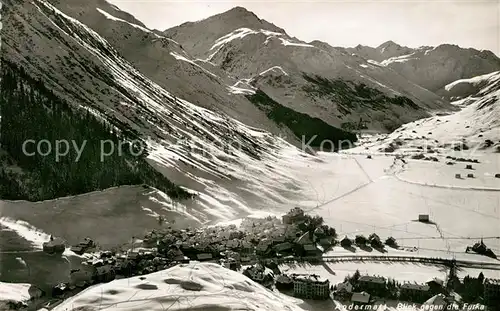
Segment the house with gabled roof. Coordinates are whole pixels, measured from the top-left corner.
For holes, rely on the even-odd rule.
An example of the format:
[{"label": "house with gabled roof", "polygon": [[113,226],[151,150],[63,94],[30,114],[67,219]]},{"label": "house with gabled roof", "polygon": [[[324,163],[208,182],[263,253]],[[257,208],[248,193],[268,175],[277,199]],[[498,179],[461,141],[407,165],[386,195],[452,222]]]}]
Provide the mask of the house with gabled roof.
[{"label": "house with gabled roof", "polygon": [[366,305],[370,303],[370,298],[371,298],[370,294],[369,294],[365,292],[361,292],[359,293],[353,293],[353,295],[351,297],[351,302],[356,305]]}]

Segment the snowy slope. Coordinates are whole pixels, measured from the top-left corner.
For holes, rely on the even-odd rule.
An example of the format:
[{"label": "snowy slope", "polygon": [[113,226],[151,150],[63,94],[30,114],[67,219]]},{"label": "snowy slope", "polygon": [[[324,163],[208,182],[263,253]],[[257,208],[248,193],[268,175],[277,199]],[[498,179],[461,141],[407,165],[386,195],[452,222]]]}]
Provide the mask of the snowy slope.
[{"label": "snowy slope", "polygon": [[[342,49],[335,48],[323,42],[317,41],[307,43],[290,36],[283,30],[261,19],[243,8],[236,8],[197,22],[183,24],[165,31],[165,35],[180,43],[188,53],[214,65],[239,81],[246,79],[252,81],[255,88],[259,88],[276,101],[292,109],[323,120],[328,123],[340,127],[359,122],[360,118],[366,121],[368,127],[381,130],[428,116],[428,111],[438,109],[450,109],[446,102],[431,92],[409,81],[391,69],[383,66],[374,66],[361,57],[347,53]],[[416,107],[401,107],[396,104],[387,104],[383,103],[371,104],[366,99],[347,105],[334,95],[342,97],[343,93],[352,93],[355,98],[362,97],[354,89],[363,85],[377,90],[390,97],[402,96],[410,98],[416,103]],[[348,83],[350,89],[322,91],[320,97],[309,90],[319,86],[304,78],[304,74],[320,77],[329,80],[333,85],[339,81]],[[234,94],[247,94],[251,91],[233,90]],[[278,67],[287,74],[285,78],[279,71],[269,69]],[[369,99],[375,101],[379,98],[374,95]],[[266,71],[265,78],[259,75]]]},{"label": "snowy slope", "polygon": [[14,283],[10,283],[0,282],[0,309],[2,306],[2,301],[24,302],[30,299],[30,295],[28,291],[31,285],[30,284]]},{"label": "snowy slope", "polygon": [[[450,98],[456,100],[462,99],[462,98],[477,94],[483,87],[489,84],[495,83],[495,81],[499,79],[499,72],[495,71],[487,74],[474,77],[467,79],[461,79],[453,82],[449,84],[444,87],[445,94]],[[468,100],[464,100],[465,103],[469,102]]]},{"label": "snowy slope", "polygon": [[500,72],[493,73],[451,83],[447,87],[451,92],[462,84],[471,85],[479,90],[460,100],[453,102],[456,106],[464,107],[459,112],[444,116],[436,116],[407,124],[388,135],[374,137],[359,150],[365,148],[373,151],[381,151],[391,144],[397,149],[418,152],[417,147],[421,147],[444,151],[450,151],[463,145],[467,145],[467,154],[482,150],[493,152],[498,152],[500,144],[499,138],[500,124]]},{"label": "snowy slope", "polygon": [[[8,6],[10,13],[6,22],[11,23],[22,22],[20,27],[8,27],[3,37],[5,46],[3,57],[23,67],[34,76],[39,77],[59,96],[79,106],[95,110],[98,117],[136,130],[149,146],[151,164],[171,180],[198,195],[196,200],[178,204],[160,193],[151,194],[152,200],[162,205],[166,213],[178,213],[200,224],[218,220],[231,220],[271,206],[279,210],[286,210],[291,203],[300,200],[309,201],[314,193],[298,191],[308,187],[307,182],[297,177],[288,167],[302,169],[317,159],[298,150],[283,139],[263,130],[248,126],[222,113],[202,108],[174,94],[152,81],[140,72],[117,52],[109,42],[88,26],[64,13],[45,0],[38,0],[34,2]],[[19,38],[24,38],[28,33],[32,34],[32,48],[27,49]],[[194,68],[187,57],[173,53],[173,58]],[[58,45],[58,49],[51,49],[49,54],[44,53],[48,46]],[[77,74],[79,78],[79,84],[71,83]],[[106,19],[97,9],[96,13]],[[117,20],[121,24],[128,24]]]},{"label": "snowy slope", "polygon": [[500,69],[500,59],[490,51],[483,50],[479,51],[471,48],[462,48],[456,45],[444,44],[435,47],[425,46],[417,48],[410,48],[401,46],[391,41],[389,41],[376,48],[358,45],[357,47],[344,49],[349,53],[354,53],[367,60],[380,64],[397,72],[407,79],[430,91],[435,92],[441,96],[447,96],[445,86],[454,81],[461,79],[466,79],[485,74],[487,74]]},{"label": "snowy slope", "polygon": [[287,297],[271,292],[237,272],[223,268],[219,265],[207,263],[191,263],[184,265],[179,265],[166,270],[138,277],[113,281],[109,283],[92,287],[58,305],[52,311],[61,311],[80,308],[106,310],[124,309],[129,310],[169,310],[173,311],[190,310],[244,310],[267,311],[275,310],[286,311],[296,311],[305,310],[296,305],[300,300]]}]

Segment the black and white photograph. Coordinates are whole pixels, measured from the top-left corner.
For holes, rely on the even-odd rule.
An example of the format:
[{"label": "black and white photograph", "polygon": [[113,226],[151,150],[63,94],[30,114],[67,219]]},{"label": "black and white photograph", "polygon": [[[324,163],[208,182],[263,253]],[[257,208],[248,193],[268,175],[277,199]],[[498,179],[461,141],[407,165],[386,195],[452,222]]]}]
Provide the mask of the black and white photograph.
[{"label": "black and white photograph", "polygon": [[18,0],[0,0],[0,311],[362,311],[500,311],[500,33],[500,0]]}]

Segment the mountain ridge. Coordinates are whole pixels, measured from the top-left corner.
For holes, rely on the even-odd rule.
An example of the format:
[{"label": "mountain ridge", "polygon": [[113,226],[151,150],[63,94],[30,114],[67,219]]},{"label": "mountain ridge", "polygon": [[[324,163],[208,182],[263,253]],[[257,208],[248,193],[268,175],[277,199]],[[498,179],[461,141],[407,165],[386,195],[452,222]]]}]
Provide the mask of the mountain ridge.
[{"label": "mountain ridge", "polygon": [[[339,112],[338,102],[332,102],[323,98],[313,98],[304,92],[308,82],[303,79],[303,73],[319,75],[327,79],[342,79],[357,84],[364,84],[370,88],[377,89],[390,96],[405,96],[418,103],[418,108],[414,111],[394,114],[390,112],[394,107],[390,106],[385,107],[388,120],[374,112],[367,111],[362,117],[367,121],[368,127],[380,130],[387,130],[385,123],[401,124],[409,120],[429,116],[427,110],[440,109],[454,110],[441,97],[407,81],[396,72],[379,67],[375,67],[363,60],[351,56],[343,50],[335,48],[324,42],[316,40],[309,43],[293,38],[275,28],[262,29],[260,24],[254,25],[254,29],[248,28],[248,24],[234,23],[223,28],[219,27],[207,38],[204,30],[219,24],[213,19],[231,20],[234,11],[230,10],[214,16],[188,25],[190,27],[177,26],[163,33],[186,47],[187,52],[202,58],[225,71],[231,76],[236,77],[235,85],[253,79],[254,84],[276,101],[291,109],[317,117],[328,123],[338,127],[346,127],[359,121],[359,110],[346,110]],[[261,73],[277,67],[287,74],[284,83],[277,80],[284,78],[274,77],[260,78]],[[245,13],[254,18],[255,13]],[[393,129],[396,124],[388,126]]]},{"label": "mountain ridge", "polygon": [[[406,79],[391,68],[370,62],[318,41],[311,44],[292,38],[275,26],[274,31],[260,27],[264,23],[249,12],[241,12],[249,21],[242,21],[229,16],[238,26],[247,22],[256,23],[259,29],[235,28],[235,24],[219,29],[226,17],[217,16],[208,39],[198,27],[205,27],[204,23],[191,24],[183,36],[202,45],[193,48],[206,47],[205,55],[214,53],[212,59],[196,59],[184,41],[165,36],[146,28],[126,14],[119,14],[105,2],[95,0],[83,3],[77,0],[57,1],[36,0],[32,2],[8,0],[6,4],[5,30],[2,34],[4,58],[26,71],[29,76],[43,83],[60,100],[70,103],[73,108],[87,109],[97,120],[113,125],[113,131],[129,131],[146,143],[148,153],[144,161],[174,184],[197,197],[193,200],[179,203],[189,215],[203,223],[219,220],[229,220],[272,205],[281,210],[302,198],[297,190],[307,188],[303,181],[281,168],[314,161],[314,156],[296,148],[312,129],[322,138],[357,140],[353,132],[366,128],[387,131],[437,112],[446,113],[458,109],[437,95]],[[70,170],[62,170],[64,174],[75,174]],[[290,117],[297,116],[300,122]]]}]

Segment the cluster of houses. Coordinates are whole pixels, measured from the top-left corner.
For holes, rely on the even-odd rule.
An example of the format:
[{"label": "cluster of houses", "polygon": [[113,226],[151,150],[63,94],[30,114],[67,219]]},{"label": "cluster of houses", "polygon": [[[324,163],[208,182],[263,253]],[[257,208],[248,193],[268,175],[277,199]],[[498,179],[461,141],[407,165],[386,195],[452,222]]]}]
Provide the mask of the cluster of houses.
[{"label": "cluster of houses", "polygon": [[271,288],[273,284],[277,289],[286,293],[292,292],[293,296],[304,299],[326,300],[331,297],[331,289],[329,279],[324,279],[317,275],[311,274],[282,274],[276,266],[273,270],[259,263],[243,270],[243,274],[254,281],[266,287]]},{"label": "cluster of houses", "polygon": [[396,282],[392,282],[381,276],[376,276],[362,275],[364,276],[353,277],[336,286],[333,294],[334,298],[345,301],[349,301],[356,305],[368,305],[374,303],[375,297],[379,297],[404,301],[420,303],[424,303],[434,296],[444,293],[444,281],[437,278],[431,280],[425,284],[409,283],[410,282],[396,285]]},{"label": "cluster of houses", "polygon": [[[450,280],[446,283],[442,280],[438,278],[434,278],[423,284],[407,282],[400,284],[380,276],[372,276],[366,275],[362,276],[358,274],[347,278],[344,282],[334,287],[333,294],[334,299],[345,301],[349,301],[353,304],[358,305],[369,305],[374,303],[376,299],[375,297],[380,298],[417,303],[425,305],[439,305],[443,307],[458,306],[464,304],[459,299],[455,293],[463,294],[470,289],[468,288],[472,282],[465,282],[461,284],[461,289],[458,289],[459,283],[449,288]],[[479,284],[482,288],[481,297],[475,297],[471,303],[475,303],[479,301],[486,306],[500,306],[500,280],[494,279],[479,279]],[[469,278],[469,280],[477,281],[478,279]]]},{"label": "cluster of houses", "polygon": [[139,250],[121,254],[117,254],[109,251],[101,252],[98,257],[83,261],[79,269],[75,269],[70,272],[69,282],[61,283],[55,286],[52,291],[52,297],[61,297],[75,290],[80,290],[94,284],[109,282],[118,278],[128,277],[147,274],[166,269],[184,261],[170,261],[154,251]]},{"label": "cluster of houses", "polygon": [[[66,247],[66,242],[61,238],[50,236],[50,240],[43,243],[43,252],[50,254],[61,254],[65,251]],[[71,247],[71,251],[76,254],[81,255],[86,252],[87,252],[96,247],[96,245],[93,240],[89,238],[85,238],[84,240],[77,244]]]},{"label": "cluster of houses", "polygon": [[[101,252],[92,259],[83,262],[80,268],[70,272],[70,282],[58,284],[53,290],[53,296],[62,296],[76,289],[81,289],[96,283],[108,282],[117,278],[141,275],[167,269],[180,263],[186,263],[192,260],[217,262],[231,270],[240,271],[242,265],[248,265],[241,272],[251,279],[267,287],[275,285],[277,289],[284,291],[293,291],[294,296],[305,299],[328,299],[333,296],[337,300],[349,301],[355,304],[372,304],[375,296],[419,303],[440,300],[450,303],[443,280],[434,279],[424,284],[407,283],[397,284],[379,276],[358,276],[349,278],[343,283],[332,287],[328,279],[323,279],[316,275],[281,274],[276,263],[281,261],[320,258],[325,249],[336,243],[333,229],[320,225],[318,221],[308,216],[299,208],[294,208],[280,219],[271,216],[263,219],[246,218],[238,228],[234,225],[222,227],[211,227],[192,230],[176,230],[169,227],[158,231],[154,230],[147,234],[143,241],[144,248],[123,253]],[[376,234],[372,234],[367,238],[358,235],[353,241],[346,237],[339,242],[342,247],[349,247],[354,244],[361,247],[370,245],[375,248],[383,248],[384,244]],[[487,303],[498,302],[500,291],[500,281],[488,280],[484,282],[484,298]],[[44,251],[51,253],[62,253],[65,249],[63,240],[51,238],[50,242],[44,243]],[[75,253],[82,254],[96,247],[95,243],[88,238],[71,248]],[[394,238],[388,238],[384,245],[398,247]],[[420,215],[419,221],[428,221],[428,215]],[[475,249],[479,249],[485,244],[481,241]]]},{"label": "cluster of houses", "polygon": [[267,267],[266,267],[260,263],[252,266],[250,266],[243,270],[243,274],[252,280],[266,287],[271,287],[274,283],[274,273]]},{"label": "cluster of houses", "polygon": [[330,283],[328,279],[323,279],[316,275],[292,275],[293,287],[293,293],[295,297],[306,299],[315,299],[320,300],[329,299],[331,292]]},{"label": "cluster of houses", "polygon": [[143,244],[147,247],[156,247],[161,254],[168,255],[174,252],[179,256],[185,256],[192,260],[198,260],[202,261],[235,258],[227,256],[228,253],[237,253],[240,261],[247,264],[254,262],[259,258],[280,258],[289,256],[304,257],[318,257],[335,242],[334,236],[326,229],[320,226],[311,230],[300,230],[300,222],[307,218],[301,209],[295,208],[286,215],[281,220],[275,217],[269,217],[262,219],[248,218],[243,221],[239,228],[234,225],[222,227],[212,227],[193,230],[177,230],[170,228],[152,231],[145,236]]},{"label": "cluster of houses", "polygon": [[367,238],[361,235],[357,235],[353,240],[346,236],[340,241],[340,245],[345,248],[351,248],[354,244],[362,248],[370,246],[376,249],[383,250],[386,245],[390,247],[397,248],[398,246],[397,242],[393,237],[389,237],[383,242],[377,234],[373,233]]},{"label": "cluster of houses", "polygon": [[76,254],[81,255],[85,253],[85,252],[89,252],[91,250],[96,247],[96,245],[93,240],[87,237],[84,240],[77,244],[72,246],[70,250]]}]

